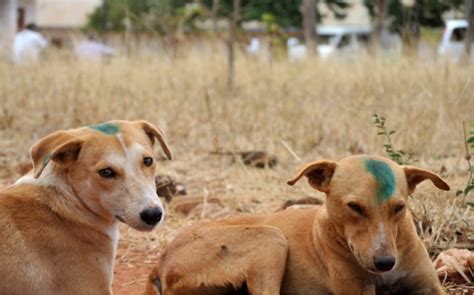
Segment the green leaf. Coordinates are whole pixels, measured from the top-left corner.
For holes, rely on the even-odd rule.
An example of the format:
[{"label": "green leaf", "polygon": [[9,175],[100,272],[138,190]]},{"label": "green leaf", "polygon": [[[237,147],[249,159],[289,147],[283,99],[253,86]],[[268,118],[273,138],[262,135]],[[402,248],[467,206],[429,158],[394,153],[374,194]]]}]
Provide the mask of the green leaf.
[{"label": "green leaf", "polygon": [[456,191],[456,196],[459,196],[465,193],[461,190],[457,190],[459,191]]},{"label": "green leaf", "polygon": [[474,190],[474,185],[469,185],[465,188],[464,193],[466,195],[468,195],[471,190]]},{"label": "green leaf", "polygon": [[387,133],[383,132],[378,132],[377,135],[385,135]]},{"label": "green leaf", "polygon": [[389,135],[391,135],[397,132],[394,130],[393,130],[389,132]]},{"label": "green leaf", "polygon": [[474,143],[474,137],[472,137],[468,139],[467,142],[470,143]]},{"label": "green leaf", "polygon": [[474,202],[467,202],[467,205],[474,208]]}]

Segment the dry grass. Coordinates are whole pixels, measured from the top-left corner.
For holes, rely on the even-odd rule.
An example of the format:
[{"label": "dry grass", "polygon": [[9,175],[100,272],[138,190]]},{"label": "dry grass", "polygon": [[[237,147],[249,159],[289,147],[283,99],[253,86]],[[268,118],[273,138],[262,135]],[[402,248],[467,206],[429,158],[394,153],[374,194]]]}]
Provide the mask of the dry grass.
[{"label": "dry grass", "polygon": [[[474,70],[472,66],[453,66],[409,60],[388,59],[381,61],[364,60],[351,63],[310,61],[292,65],[284,61],[266,62],[239,56],[237,63],[236,90],[227,92],[225,55],[220,48],[182,51],[176,59],[168,56],[154,57],[146,54],[130,58],[117,58],[106,64],[78,64],[68,57],[52,58],[40,66],[26,68],[0,63],[0,176],[10,177],[17,163],[27,160],[29,146],[39,138],[54,130],[79,126],[112,119],[146,119],[164,127],[177,160],[159,165],[159,172],[170,174],[187,183],[189,194],[219,196],[227,206],[229,211],[254,212],[273,212],[288,198],[320,195],[302,184],[294,188],[287,187],[285,181],[298,163],[283,145],[282,140],[304,161],[325,158],[337,159],[353,153],[383,154],[382,142],[371,122],[371,114],[375,111],[386,117],[389,124],[398,130],[394,144],[398,147],[416,152],[419,161],[416,165],[442,172],[453,187],[451,192],[439,192],[426,183],[413,196],[411,204],[424,230],[423,237],[433,254],[442,249],[458,245],[472,248],[474,240],[472,211],[466,205],[466,200],[455,196],[455,191],[463,186],[467,180],[460,122],[474,123],[474,82],[465,87]],[[126,249],[118,261],[133,263],[133,257],[127,254],[135,249],[156,255],[162,245],[171,239],[180,227],[197,221],[169,213],[165,226],[150,235],[123,228],[121,247]],[[273,170],[255,170],[225,157],[208,154],[219,149],[226,151],[265,150],[278,156],[280,164]]]}]

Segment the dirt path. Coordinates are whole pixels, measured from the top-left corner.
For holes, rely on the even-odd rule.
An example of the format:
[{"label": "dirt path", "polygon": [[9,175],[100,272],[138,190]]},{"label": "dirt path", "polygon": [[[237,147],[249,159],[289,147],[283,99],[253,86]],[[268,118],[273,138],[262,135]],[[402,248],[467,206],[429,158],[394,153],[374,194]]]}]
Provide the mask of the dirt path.
[{"label": "dirt path", "polygon": [[158,257],[158,253],[149,253],[144,249],[137,248],[133,249],[125,244],[121,244],[118,249],[114,273],[113,290],[115,295],[141,295],[144,291],[148,275],[156,262],[156,258]]}]

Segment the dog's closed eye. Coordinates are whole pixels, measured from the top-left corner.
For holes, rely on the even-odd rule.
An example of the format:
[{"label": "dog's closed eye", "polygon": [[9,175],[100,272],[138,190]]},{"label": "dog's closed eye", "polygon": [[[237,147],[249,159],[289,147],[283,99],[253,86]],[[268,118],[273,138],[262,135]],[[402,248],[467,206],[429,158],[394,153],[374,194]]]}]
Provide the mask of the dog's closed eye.
[{"label": "dog's closed eye", "polygon": [[363,207],[355,203],[351,202],[347,204],[347,207],[351,209],[351,210],[359,215],[364,217],[366,216]]},{"label": "dog's closed eye", "polygon": [[405,205],[403,204],[397,204],[394,209],[394,213],[397,214],[401,212],[405,209]]}]

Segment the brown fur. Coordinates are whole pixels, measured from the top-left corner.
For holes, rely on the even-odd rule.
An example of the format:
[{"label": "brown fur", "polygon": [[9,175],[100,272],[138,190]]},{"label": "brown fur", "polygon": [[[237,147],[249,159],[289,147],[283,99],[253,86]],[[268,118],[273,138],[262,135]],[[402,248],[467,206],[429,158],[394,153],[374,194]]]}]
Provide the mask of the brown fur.
[{"label": "brown fur", "polygon": [[[438,176],[428,171],[412,167],[401,167],[388,159],[361,155],[346,158],[338,162],[320,161],[307,164],[288,183],[293,186],[303,175],[307,177],[311,186],[328,194],[324,205],[309,209],[285,210],[274,214],[236,217],[194,225],[184,230],[167,246],[149,280],[146,295],[159,294],[160,290],[162,295],[189,294],[220,294],[223,287],[228,287],[222,294],[230,293],[242,286],[246,286],[251,294],[445,294],[441,286],[423,243],[417,235],[410,212],[404,208],[408,196],[419,182],[429,178],[438,188],[446,190],[450,187]],[[375,176],[363,169],[363,164],[368,158],[387,164],[393,172],[396,183],[395,191],[387,201],[381,201],[376,194],[378,185]],[[393,256],[397,261],[390,271],[378,271],[373,260],[381,256]],[[363,215],[356,212],[354,206],[362,210]]]},{"label": "brown fur", "polygon": [[[146,167],[140,162],[142,154],[153,156],[153,141],[157,136],[166,153],[171,156],[163,135],[157,128],[144,121],[128,122],[115,120],[112,124],[120,127],[120,133],[123,138],[122,144],[116,135],[107,135],[87,127],[71,130],[56,132],[42,139],[32,147],[31,153],[34,165],[34,174],[25,176],[13,185],[0,192],[0,294],[18,295],[33,294],[112,294],[111,287],[115,252],[118,240],[118,216],[125,222],[140,230],[151,230],[153,227],[140,224],[139,210],[148,206],[161,206],[156,195],[146,198],[139,193],[144,191],[140,183],[154,192],[154,166]],[[96,171],[116,163],[108,163],[107,156],[123,156],[134,144],[139,144],[143,149],[136,153],[136,158],[125,158],[124,165],[115,167],[117,174],[114,179],[103,179]],[[136,176],[128,174],[124,166],[134,167]]]}]

